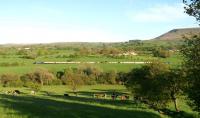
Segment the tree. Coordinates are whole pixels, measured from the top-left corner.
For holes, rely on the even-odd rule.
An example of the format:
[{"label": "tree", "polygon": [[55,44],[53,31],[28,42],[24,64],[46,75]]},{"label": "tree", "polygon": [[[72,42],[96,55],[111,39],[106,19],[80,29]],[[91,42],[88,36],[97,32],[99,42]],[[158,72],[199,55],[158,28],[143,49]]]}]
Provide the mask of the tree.
[{"label": "tree", "polygon": [[70,87],[74,94],[76,94],[77,97],[77,92],[78,88],[84,84],[80,74],[73,74],[70,76],[68,76],[67,81],[67,85]]},{"label": "tree", "polygon": [[105,72],[101,74],[99,79],[98,80],[99,83],[104,84],[116,84],[117,75],[116,71],[112,71],[108,72]]},{"label": "tree", "polygon": [[47,70],[48,69],[42,68],[37,68],[34,72],[28,73],[24,75],[23,74],[23,78],[22,76],[24,82],[30,81],[34,83],[40,84],[41,86],[46,85],[47,85],[51,84],[54,79],[55,79],[54,75]]},{"label": "tree", "polygon": [[185,12],[191,16],[195,17],[197,21],[200,21],[200,1],[198,0],[183,0],[183,3],[187,6],[184,7],[186,11]]},{"label": "tree", "polygon": [[153,52],[153,56],[158,57],[165,58],[170,57],[170,52],[166,50],[164,50],[160,48],[161,49],[154,49]]},{"label": "tree", "polygon": [[[193,101],[193,105],[196,110],[200,112],[200,72],[199,74],[200,70],[200,35],[195,35],[189,38],[185,38],[185,43],[182,47],[181,51],[184,57],[184,67],[186,71],[189,84],[188,95],[189,98]],[[187,14],[196,18],[197,21],[200,22],[200,1],[198,0],[183,0],[186,6],[185,9]]]},{"label": "tree", "polygon": [[185,75],[183,71],[179,69],[170,69],[167,65],[160,62],[153,62],[153,63],[143,66],[144,67],[134,69],[127,75],[128,79],[126,86],[135,96],[138,96],[142,98],[149,104],[150,104],[155,108],[157,109],[166,107],[167,103],[171,101],[173,101],[176,111],[179,112],[178,106],[177,103],[177,99],[178,95],[182,93],[183,90],[186,85],[186,81],[184,77],[184,75]]},{"label": "tree", "polygon": [[0,78],[0,80],[4,87],[22,87],[23,85],[23,83],[20,79],[19,75],[12,73],[8,73],[6,74],[2,74]]},{"label": "tree", "polygon": [[86,55],[90,55],[92,51],[90,48],[83,46],[85,47],[81,47],[79,50],[79,55],[85,56]]},{"label": "tree", "polygon": [[185,73],[182,69],[171,69],[170,72],[169,72],[164,75],[162,76],[164,76],[166,80],[168,93],[171,98],[172,102],[173,100],[174,106],[177,112],[179,112],[179,109],[177,103],[177,97],[182,93],[183,93],[184,90],[187,86],[187,80],[185,78],[186,74]]},{"label": "tree", "polygon": [[123,85],[127,82],[127,78],[126,77],[127,73],[123,72],[119,72],[118,74],[117,72],[117,76],[116,80],[118,84],[122,84]]},{"label": "tree", "polygon": [[79,72],[82,76],[84,83],[85,84],[89,85],[93,85],[97,83],[99,79],[100,75],[102,72],[102,70],[94,66],[89,64],[87,64],[79,66],[78,70],[78,74]]},{"label": "tree", "polygon": [[62,80],[64,80],[66,83],[70,88],[77,97],[77,92],[78,88],[84,84],[82,77],[83,76],[79,73],[75,71],[77,70],[73,70],[70,68],[65,70],[65,74],[63,75]]},{"label": "tree", "polygon": [[152,105],[154,108],[159,109],[165,107],[169,101],[170,97],[168,93],[165,76],[162,76],[167,72],[169,72],[169,67],[165,64],[158,61],[159,62],[154,62],[143,66],[140,68],[133,69],[128,75],[128,80],[126,84],[126,86],[134,95],[139,97],[146,101],[147,103]]},{"label": "tree", "polygon": [[183,65],[186,72],[187,77],[189,85],[188,90],[188,96],[193,102],[196,110],[199,111],[200,111],[200,35],[195,35],[190,38],[186,38],[185,42],[181,49],[181,52],[184,58],[184,65]]}]

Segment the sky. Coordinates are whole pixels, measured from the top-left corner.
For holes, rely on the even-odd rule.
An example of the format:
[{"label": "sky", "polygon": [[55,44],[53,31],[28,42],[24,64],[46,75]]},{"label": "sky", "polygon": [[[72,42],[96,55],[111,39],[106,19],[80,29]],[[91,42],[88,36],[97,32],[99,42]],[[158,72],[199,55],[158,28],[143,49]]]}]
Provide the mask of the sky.
[{"label": "sky", "polygon": [[40,43],[63,42],[119,42],[137,39],[145,40],[154,38],[172,29],[177,28],[181,28],[198,27],[198,24],[194,18],[184,13],[183,5],[181,0],[0,0],[0,44],[13,43]]}]

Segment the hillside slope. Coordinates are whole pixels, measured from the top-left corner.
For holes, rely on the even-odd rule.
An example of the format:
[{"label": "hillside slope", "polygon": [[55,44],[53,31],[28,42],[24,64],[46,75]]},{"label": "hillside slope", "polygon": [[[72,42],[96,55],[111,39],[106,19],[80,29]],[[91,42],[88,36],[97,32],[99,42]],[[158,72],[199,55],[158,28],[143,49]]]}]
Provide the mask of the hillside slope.
[{"label": "hillside slope", "polygon": [[183,36],[188,36],[192,34],[200,34],[200,28],[185,28],[181,29],[174,29],[160,36],[153,39],[154,40],[182,40],[183,38]]}]

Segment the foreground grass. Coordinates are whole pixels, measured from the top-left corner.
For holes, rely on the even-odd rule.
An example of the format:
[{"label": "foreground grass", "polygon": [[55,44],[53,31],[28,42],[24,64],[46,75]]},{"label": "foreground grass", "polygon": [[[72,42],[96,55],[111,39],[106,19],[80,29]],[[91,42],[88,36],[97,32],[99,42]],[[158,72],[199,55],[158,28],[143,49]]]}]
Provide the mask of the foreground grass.
[{"label": "foreground grass", "polygon": [[[79,90],[78,96],[74,96],[66,86],[47,86],[42,88],[42,90],[35,95],[30,95],[30,90],[26,88],[0,88],[2,92],[0,95],[0,118],[105,118],[103,117],[112,118],[172,118],[168,115],[163,115],[152,109],[148,108],[148,106],[144,104],[140,103],[136,103],[131,100],[129,101],[122,101],[118,100],[114,101],[108,96],[114,91],[119,93],[117,94],[123,94],[128,93],[124,87],[115,85],[111,86],[112,85],[96,85],[94,86],[84,86]],[[3,91],[8,90],[13,90],[16,89],[22,91],[22,94],[17,96],[3,94]],[[107,93],[108,97],[107,99],[93,99],[93,93]],[[187,118],[191,118],[193,113],[188,107],[183,110],[187,110],[191,112],[186,113]],[[70,94],[70,97],[63,97],[64,92]]]}]

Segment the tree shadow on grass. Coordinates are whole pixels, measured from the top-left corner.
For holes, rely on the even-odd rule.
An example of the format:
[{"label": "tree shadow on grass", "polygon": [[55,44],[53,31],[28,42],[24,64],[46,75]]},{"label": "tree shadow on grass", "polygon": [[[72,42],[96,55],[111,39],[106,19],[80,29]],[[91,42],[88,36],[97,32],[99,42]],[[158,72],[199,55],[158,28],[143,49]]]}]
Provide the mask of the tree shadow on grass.
[{"label": "tree shadow on grass", "polygon": [[[127,93],[117,90],[104,90],[92,89],[94,90],[98,90],[98,92],[94,91],[96,92],[81,91],[78,92],[79,95],[87,96],[88,97],[93,97],[93,94],[99,94],[97,93],[105,94],[109,97],[114,93],[117,95],[129,95]],[[68,93],[70,93],[69,91]]]},{"label": "tree shadow on grass", "polygon": [[105,92],[109,94],[113,94],[111,93],[115,92],[119,94],[128,94],[124,91],[126,91],[126,89],[122,90],[114,89],[104,89],[106,90],[102,89],[91,89],[97,91]]},{"label": "tree shadow on grass", "polygon": [[[7,111],[5,113],[8,118],[13,116],[20,117],[25,116],[29,118],[160,118],[160,116],[154,113],[136,110],[123,110],[107,108],[90,105],[84,104],[76,103],[61,101],[54,100],[45,98],[28,96],[16,96],[4,95],[0,95],[0,99],[1,101],[0,106],[2,106]],[[15,111],[17,112],[13,112],[13,110]]]},{"label": "tree shadow on grass", "polygon": [[122,107],[133,108],[148,109],[145,107],[143,107],[140,103],[140,105],[134,102],[135,101],[126,100],[120,101],[122,100],[116,100],[104,99],[88,98],[84,97],[70,96],[64,97],[66,96],[60,95],[48,95],[55,98],[59,98],[67,100],[75,101],[85,103],[92,103],[104,105],[110,105],[118,107]]},{"label": "tree shadow on grass", "polygon": [[197,117],[193,114],[188,113],[184,111],[180,111],[180,112],[173,111],[169,109],[161,109],[161,110],[164,114],[169,116],[173,118],[193,118]]},{"label": "tree shadow on grass", "polygon": [[[95,103],[103,105],[111,105],[115,106],[119,107],[117,106],[121,106],[125,107],[124,106],[128,108],[134,108],[147,109],[147,107],[144,107],[144,105],[140,103],[135,102],[137,101],[129,100],[120,100],[119,98],[116,100],[112,100],[111,96],[110,95],[112,94],[108,93],[105,94],[107,94],[107,98],[105,99],[104,97],[100,98],[96,98],[96,97],[94,98],[93,94],[99,94],[99,93],[103,94],[106,92],[92,92],[84,91],[78,92],[78,96],[75,96],[73,92],[72,93],[70,92],[66,92],[70,95],[69,96],[59,95],[55,93],[51,93],[47,91],[39,91],[43,94],[42,95],[50,96],[51,97],[63,99],[68,100],[80,102],[85,103]],[[121,93],[117,92],[120,93],[117,95],[121,95],[125,93]],[[50,94],[45,94],[48,93]]]}]

